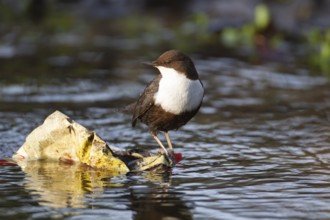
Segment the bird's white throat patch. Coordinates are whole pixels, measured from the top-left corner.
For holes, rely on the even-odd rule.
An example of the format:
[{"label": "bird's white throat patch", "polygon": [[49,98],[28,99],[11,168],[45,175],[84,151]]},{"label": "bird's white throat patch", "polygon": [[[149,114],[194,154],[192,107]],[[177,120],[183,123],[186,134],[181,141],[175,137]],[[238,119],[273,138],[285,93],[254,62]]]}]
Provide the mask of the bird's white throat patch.
[{"label": "bird's white throat patch", "polygon": [[157,67],[162,75],[162,77],[159,83],[159,88],[158,92],[154,96],[155,104],[160,106],[166,111],[175,114],[179,114],[187,111],[191,111],[197,108],[200,104],[203,98],[204,92],[203,86],[199,80],[191,80],[187,78],[184,74],[179,73],[175,70],[171,68],[161,67]]}]

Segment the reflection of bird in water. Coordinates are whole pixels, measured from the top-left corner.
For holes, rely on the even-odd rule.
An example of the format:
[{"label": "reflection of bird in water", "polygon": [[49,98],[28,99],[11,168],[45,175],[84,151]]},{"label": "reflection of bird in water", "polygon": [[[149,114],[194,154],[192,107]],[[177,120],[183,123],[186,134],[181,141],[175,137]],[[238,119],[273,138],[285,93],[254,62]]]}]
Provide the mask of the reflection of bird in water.
[{"label": "reflection of bird in water", "polygon": [[[166,155],[173,155],[173,147],[169,136],[168,131],[177,129],[186,124],[198,111],[201,105],[204,94],[204,89],[194,65],[191,59],[184,54],[176,50],[171,50],[164,53],[155,61],[148,64],[160,70],[160,74],[155,77],[147,86],[136,102],[130,107],[133,111],[132,124],[133,128],[136,124],[138,119],[149,127],[150,132],[152,136],[164,151]],[[164,132],[170,150],[169,154],[168,152],[157,136],[158,131]]]},{"label": "reflection of bird in water", "polygon": [[195,205],[191,202],[183,200],[185,194],[169,190],[171,188],[159,188],[150,190],[148,187],[141,188],[139,187],[136,188],[132,187],[130,192],[131,200],[131,208],[134,212],[132,219],[136,220],[155,219],[194,219],[191,211]]}]

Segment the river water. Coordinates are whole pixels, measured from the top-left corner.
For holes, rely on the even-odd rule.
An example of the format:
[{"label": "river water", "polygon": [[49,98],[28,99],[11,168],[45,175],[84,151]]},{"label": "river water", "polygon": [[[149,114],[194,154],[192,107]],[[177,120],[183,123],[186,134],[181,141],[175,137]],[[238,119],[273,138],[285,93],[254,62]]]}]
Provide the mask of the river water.
[{"label": "river water", "polygon": [[[275,219],[330,219],[330,82],[322,76],[314,76],[306,70],[292,67],[284,69],[278,64],[267,64],[256,66],[232,59],[208,57],[202,59],[195,55],[194,59],[207,93],[203,105],[198,115],[182,129],[170,133],[174,144],[175,151],[182,153],[184,159],[167,174],[143,173],[110,177],[105,173],[93,170],[84,170],[73,165],[39,162],[32,162],[24,166],[1,162],[0,171],[0,219],[7,219]],[[24,138],[50,114],[57,109],[62,111],[81,124],[95,131],[112,145],[126,149],[141,147],[154,152],[159,148],[147,131],[145,126],[130,127],[130,116],[117,112],[116,108],[134,100],[155,73],[130,61],[120,64],[114,69],[115,73],[96,71],[87,76],[70,80],[57,79],[48,84],[2,84],[0,90],[0,158],[7,159],[24,143]],[[133,76],[132,68],[140,73]]]}]

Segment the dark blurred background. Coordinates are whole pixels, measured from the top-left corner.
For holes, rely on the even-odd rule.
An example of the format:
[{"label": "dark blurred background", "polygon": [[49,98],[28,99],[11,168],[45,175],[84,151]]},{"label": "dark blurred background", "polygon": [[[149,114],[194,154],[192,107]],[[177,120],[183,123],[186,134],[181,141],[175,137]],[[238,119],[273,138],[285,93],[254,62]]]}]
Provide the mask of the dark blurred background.
[{"label": "dark blurred background", "polygon": [[320,0],[255,0],[245,1],[233,0],[229,1],[223,0],[107,0],[0,0],[0,84],[27,83],[48,83],[53,80],[65,80],[93,74],[98,77],[107,77],[117,72],[113,69],[131,62],[154,59],[165,50],[176,48],[196,57],[230,57],[255,64],[270,62],[282,63],[284,71],[293,72],[290,68],[300,67],[309,69],[314,74],[330,75],[330,1]]}]

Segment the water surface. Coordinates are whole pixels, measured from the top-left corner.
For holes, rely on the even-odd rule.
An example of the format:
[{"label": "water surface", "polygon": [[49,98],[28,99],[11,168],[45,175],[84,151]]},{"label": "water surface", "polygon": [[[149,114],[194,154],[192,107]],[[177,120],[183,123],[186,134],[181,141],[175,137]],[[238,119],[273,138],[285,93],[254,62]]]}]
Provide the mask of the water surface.
[{"label": "water surface", "polygon": [[[112,177],[103,172],[62,164],[31,163],[22,167],[4,163],[0,168],[0,218],[5,219],[163,219],[330,219],[330,173],[329,169],[330,153],[330,84],[324,77],[311,75],[307,70],[294,68],[293,71],[284,71],[279,64],[269,64],[254,66],[232,59],[210,58],[194,59],[206,89],[206,95],[200,113],[189,123],[179,131],[170,133],[176,151],[182,153],[184,158],[171,172],[163,174],[147,173],[118,176]],[[86,76],[69,80],[55,79],[46,84],[2,84],[0,90],[0,158],[8,158],[22,145],[26,136],[50,114],[57,109],[72,117],[76,121],[95,131],[110,144],[127,149],[142,147],[155,152],[159,148],[148,133],[145,126],[130,127],[130,116],[117,112],[116,108],[129,103],[142,91],[144,86],[153,76],[153,72],[143,67],[136,68],[135,62],[119,63],[115,72],[103,72],[97,71]],[[133,68],[142,73],[136,78],[130,74]]]}]

